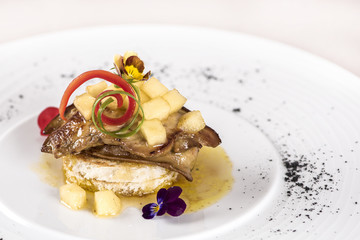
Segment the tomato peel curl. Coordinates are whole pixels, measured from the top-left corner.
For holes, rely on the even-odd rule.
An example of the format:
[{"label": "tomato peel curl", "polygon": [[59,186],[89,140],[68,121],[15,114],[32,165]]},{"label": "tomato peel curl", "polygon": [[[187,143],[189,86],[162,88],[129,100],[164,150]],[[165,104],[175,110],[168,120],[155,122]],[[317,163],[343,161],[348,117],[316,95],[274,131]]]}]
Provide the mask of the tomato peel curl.
[{"label": "tomato peel curl", "polygon": [[[88,71],[81,74],[70,82],[63,95],[61,101],[59,109],[60,116],[63,120],[67,120],[64,115],[66,107],[70,97],[74,91],[84,83],[94,78],[100,78],[116,85],[123,89],[123,91],[127,92],[135,97],[136,95],[134,90],[128,82],[118,75],[104,70],[91,70],[93,71]],[[129,102],[128,107],[124,115],[119,118],[111,118],[104,115],[103,116],[104,123],[111,125],[121,125],[127,121],[131,118],[135,111],[136,105],[136,101],[132,98],[129,97]]]}]

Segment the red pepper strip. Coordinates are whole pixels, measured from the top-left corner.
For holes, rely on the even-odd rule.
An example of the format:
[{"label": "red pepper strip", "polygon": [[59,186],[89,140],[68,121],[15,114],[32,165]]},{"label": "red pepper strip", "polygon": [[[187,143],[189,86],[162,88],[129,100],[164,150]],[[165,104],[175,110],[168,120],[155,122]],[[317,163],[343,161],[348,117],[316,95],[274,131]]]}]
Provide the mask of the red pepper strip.
[{"label": "red pepper strip", "polygon": [[[111,118],[103,114],[102,114],[101,118],[103,122],[109,125],[121,125],[117,123],[115,124],[116,123],[112,123],[118,119],[112,118]],[[123,99],[120,94],[112,94],[107,96],[107,97],[112,96],[116,98],[117,102],[117,107],[120,108],[123,104]],[[95,107],[95,116],[97,116],[98,112],[98,111],[100,107],[101,102],[99,102]],[[97,96],[97,98],[103,94],[107,92],[113,91],[111,90],[107,90],[105,91],[104,91]],[[124,122],[125,123],[127,120]]]},{"label": "red pepper strip", "polygon": [[[135,97],[136,96],[134,91],[130,84],[121,77],[120,76],[107,71],[101,70],[94,70],[85,72],[80,75],[74,79],[72,81],[68,86],[63,95],[60,105],[59,110],[60,116],[63,120],[67,120],[64,115],[66,107],[70,97],[75,90],[85,82],[91,79],[95,78],[99,78],[103,79],[120,87],[126,92],[127,92]],[[136,106],[136,101],[132,98],[129,97],[129,103],[128,108],[123,116],[116,119],[112,119],[111,124],[104,121],[104,123],[111,125],[120,125],[125,123],[131,118],[134,113]]]}]

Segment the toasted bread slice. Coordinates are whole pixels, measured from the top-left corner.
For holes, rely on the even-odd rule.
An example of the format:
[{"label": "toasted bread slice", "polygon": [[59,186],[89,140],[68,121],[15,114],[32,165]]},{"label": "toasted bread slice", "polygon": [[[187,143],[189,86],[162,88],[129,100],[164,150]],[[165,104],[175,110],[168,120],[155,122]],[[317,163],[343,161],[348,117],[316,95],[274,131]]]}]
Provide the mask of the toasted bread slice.
[{"label": "toasted bread slice", "polygon": [[132,163],[108,160],[102,160],[102,159],[79,154],[80,155],[70,155],[63,157],[63,168],[67,183],[75,183],[77,184],[86,190],[93,192],[106,189],[114,191],[117,195],[134,196],[141,196],[155,192],[161,188],[170,186],[175,182],[178,176],[178,173],[159,166],[139,163]]}]

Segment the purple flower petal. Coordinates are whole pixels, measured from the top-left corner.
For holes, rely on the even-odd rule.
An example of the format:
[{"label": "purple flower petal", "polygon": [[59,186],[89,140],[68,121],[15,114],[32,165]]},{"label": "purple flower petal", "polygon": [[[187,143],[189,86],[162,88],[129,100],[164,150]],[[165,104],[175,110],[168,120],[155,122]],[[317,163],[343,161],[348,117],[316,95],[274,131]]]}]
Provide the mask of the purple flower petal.
[{"label": "purple flower petal", "polygon": [[186,207],[186,203],[180,198],[179,198],[174,201],[170,203],[167,204],[167,213],[172,216],[178,216],[185,212]]},{"label": "purple flower petal", "polygon": [[182,191],[181,187],[175,186],[171,187],[167,190],[167,195],[165,197],[163,201],[166,203],[170,203],[174,201],[179,198],[179,197],[182,192]]},{"label": "purple flower petal", "polygon": [[165,214],[166,213],[168,208],[166,204],[165,205],[164,203],[159,206],[160,207],[157,213],[157,216],[161,216]]},{"label": "purple flower petal", "polygon": [[162,188],[158,191],[157,196],[157,201],[159,205],[163,203],[168,191],[164,188]]},{"label": "purple flower petal", "polygon": [[143,216],[142,214],[143,218],[147,219],[151,219],[155,217],[157,213],[157,209],[158,205],[155,203],[151,203],[146,205],[142,208]]}]

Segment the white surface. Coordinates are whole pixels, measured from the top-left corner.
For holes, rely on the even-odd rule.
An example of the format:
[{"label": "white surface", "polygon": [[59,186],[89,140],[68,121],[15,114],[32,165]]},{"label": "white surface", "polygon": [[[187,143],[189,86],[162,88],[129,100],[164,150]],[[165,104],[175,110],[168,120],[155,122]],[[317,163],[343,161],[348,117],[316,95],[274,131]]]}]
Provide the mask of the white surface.
[{"label": "white surface", "polygon": [[[196,239],[290,239],[356,239],[360,232],[360,190],[356,186],[360,179],[359,168],[360,139],[358,118],[360,114],[359,79],[333,64],[309,54],[280,44],[240,34],[196,28],[163,27],[147,25],[78,30],[42,36],[6,45],[0,46],[0,63],[3,67],[0,74],[4,88],[1,92],[0,128],[2,132],[0,150],[3,155],[0,168],[1,210],[0,220],[4,239],[62,239],[64,234],[102,239],[112,239],[116,235],[103,233],[119,233],[135,239],[151,238],[164,239],[192,235]],[[146,222],[134,208],[113,220],[94,219],[89,212],[71,212],[57,202],[57,191],[41,182],[28,166],[39,158],[38,149],[44,139],[39,136],[34,116],[48,105],[57,105],[64,88],[74,76],[86,70],[97,68],[110,69],[112,55],[129,49],[136,49],[150,70],[167,86],[177,88],[191,100],[186,105],[193,109],[199,108],[203,111],[208,124],[217,129],[223,138],[223,144],[234,164],[233,174],[236,180],[233,191],[217,204],[200,212],[175,219],[162,218]],[[307,191],[290,181],[284,181],[284,168],[279,158],[286,162],[300,161],[309,165],[297,173],[301,183],[313,190]],[[150,37],[145,41],[139,41],[144,35]],[[84,225],[93,226],[86,230]],[[124,31],[128,37],[122,38]]]},{"label": "white surface", "polygon": [[360,49],[359,45],[360,39],[360,1],[356,0],[227,0],[187,0],[179,1],[157,0],[152,1],[142,0],[135,1],[115,0],[94,0],[90,1],[80,0],[2,0],[0,4],[0,42],[23,38],[36,34],[83,27],[100,26],[112,24],[147,23],[174,24],[201,26],[238,31],[276,40],[292,45],[330,60],[360,76]]}]

